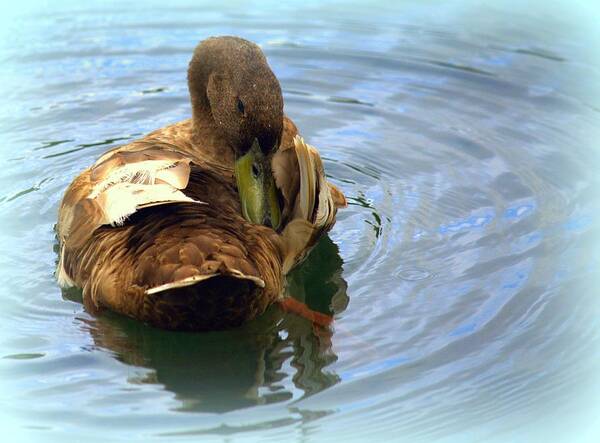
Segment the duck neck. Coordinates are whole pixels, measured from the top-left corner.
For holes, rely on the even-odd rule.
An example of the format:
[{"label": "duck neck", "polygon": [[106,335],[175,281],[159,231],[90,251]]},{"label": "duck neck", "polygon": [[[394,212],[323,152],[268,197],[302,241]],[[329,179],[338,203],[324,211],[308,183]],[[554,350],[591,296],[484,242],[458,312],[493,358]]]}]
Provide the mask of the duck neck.
[{"label": "duck neck", "polygon": [[233,168],[235,160],[235,155],[234,151],[220,134],[220,130],[214,121],[208,100],[205,93],[198,94],[197,91],[190,90],[191,94],[192,116],[192,143],[202,155],[205,160],[211,160],[216,163]]}]

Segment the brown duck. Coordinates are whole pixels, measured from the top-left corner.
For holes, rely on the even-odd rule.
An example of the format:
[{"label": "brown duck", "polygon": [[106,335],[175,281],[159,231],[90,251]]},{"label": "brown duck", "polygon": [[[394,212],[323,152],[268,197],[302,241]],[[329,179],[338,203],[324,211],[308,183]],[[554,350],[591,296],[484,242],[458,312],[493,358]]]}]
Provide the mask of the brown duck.
[{"label": "brown duck", "polygon": [[61,286],[82,287],[84,304],[94,312],[107,308],[162,328],[192,330],[222,329],[236,326],[262,313],[268,305],[281,299],[286,273],[304,258],[320,236],[333,226],[337,209],[347,204],[343,194],[325,178],[322,162],[316,149],[304,143],[292,121],[284,115],[281,89],[260,48],[251,42],[235,37],[218,37],[205,40],[196,47],[188,69],[188,85],[191,98],[192,118],[155,131],[141,139],[107,152],[73,181],[67,190],[60,206],[57,230],[61,249],[57,277]]}]

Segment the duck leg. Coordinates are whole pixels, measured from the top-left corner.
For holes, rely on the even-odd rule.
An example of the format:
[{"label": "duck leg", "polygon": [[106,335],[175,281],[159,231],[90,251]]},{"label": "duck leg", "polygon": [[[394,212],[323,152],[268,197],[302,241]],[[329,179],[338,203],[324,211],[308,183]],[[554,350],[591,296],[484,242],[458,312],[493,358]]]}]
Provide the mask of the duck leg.
[{"label": "duck leg", "polygon": [[311,309],[304,303],[290,296],[288,296],[277,302],[281,309],[285,312],[293,313],[312,322],[314,324],[326,328],[332,325],[333,317]]}]

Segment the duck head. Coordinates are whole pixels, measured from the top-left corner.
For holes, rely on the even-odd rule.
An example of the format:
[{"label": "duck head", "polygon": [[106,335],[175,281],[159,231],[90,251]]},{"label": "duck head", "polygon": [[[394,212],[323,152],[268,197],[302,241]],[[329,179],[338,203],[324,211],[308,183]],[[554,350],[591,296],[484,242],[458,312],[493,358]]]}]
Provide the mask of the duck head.
[{"label": "duck head", "polygon": [[240,197],[242,212],[245,218],[254,224],[263,224],[277,230],[281,223],[281,209],[271,167],[271,160],[280,143],[283,125],[283,100],[280,86],[260,48],[252,42],[236,37],[213,37],[201,42],[196,48],[188,69],[188,84],[191,96],[194,125],[208,125],[214,128],[215,134],[230,146],[235,156],[235,174]]}]

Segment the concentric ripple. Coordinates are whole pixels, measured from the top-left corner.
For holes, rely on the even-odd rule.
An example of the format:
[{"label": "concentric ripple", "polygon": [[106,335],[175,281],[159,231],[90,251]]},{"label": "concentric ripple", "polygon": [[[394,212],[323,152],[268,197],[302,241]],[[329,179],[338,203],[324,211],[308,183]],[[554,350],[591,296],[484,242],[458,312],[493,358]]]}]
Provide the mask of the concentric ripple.
[{"label": "concentric ripple", "polygon": [[[600,127],[599,67],[593,56],[590,27],[581,14],[518,6],[492,7],[461,0],[449,2],[326,6],[310,2],[238,8],[238,4],[155,3],[143,8],[116,4],[111,7],[64,3],[47,11],[36,8],[12,15],[1,32],[10,37],[0,50],[3,105],[0,109],[3,142],[2,187],[0,191],[2,295],[0,373],[6,382],[3,408],[15,432],[42,441],[108,441],[127,435],[129,440],[252,441],[574,441],[593,418],[591,405],[600,392],[597,380],[598,310],[593,279],[600,263],[597,141]],[[109,313],[95,318],[84,311],[78,291],[60,292],[52,275],[56,261],[54,225],[60,198],[71,179],[105,150],[190,115],[184,72],[192,49],[200,37],[235,33],[260,43],[281,83],[287,112],[309,142],[320,148],[329,179],[344,190],[349,202],[332,231],[288,279],[288,294],[336,320],[328,329],[274,308],[240,330],[206,334],[182,334],[159,331]]]}]

